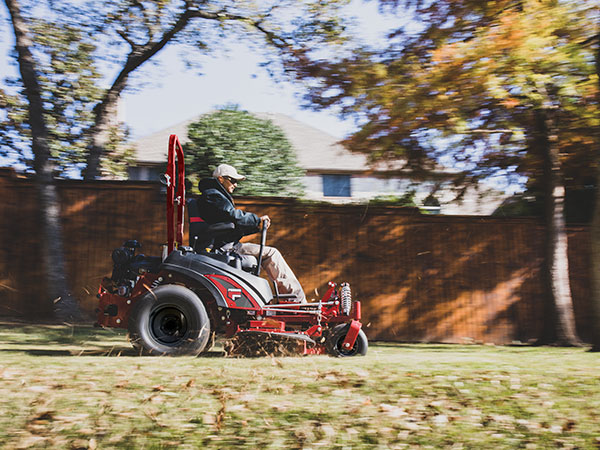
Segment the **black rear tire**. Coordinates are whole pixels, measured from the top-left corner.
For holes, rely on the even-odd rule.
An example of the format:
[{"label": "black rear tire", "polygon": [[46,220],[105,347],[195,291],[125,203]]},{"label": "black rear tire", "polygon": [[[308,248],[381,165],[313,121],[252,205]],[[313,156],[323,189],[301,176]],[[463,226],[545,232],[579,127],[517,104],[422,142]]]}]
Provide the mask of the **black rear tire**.
[{"label": "black rear tire", "polygon": [[204,305],[198,296],[192,291],[184,286],[174,285],[163,285],[154,289],[137,302],[130,315],[128,323],[129,338],[132,344],[141,354],[158,355],[198,355],[206,348],[210,335],[210,322]]},{"label": "black rear tire", "polygon": [[341,357],[362,356],[366,355],[368,348],[368,341],[366,335],[361,328],[359,332],[354,345],[352,349],[346,349],[343,347],[343,343],[350,328],[350,323],[338,325],[332,329],[330,334],[326,341],[326,347],[329,353],[334,356]]}]

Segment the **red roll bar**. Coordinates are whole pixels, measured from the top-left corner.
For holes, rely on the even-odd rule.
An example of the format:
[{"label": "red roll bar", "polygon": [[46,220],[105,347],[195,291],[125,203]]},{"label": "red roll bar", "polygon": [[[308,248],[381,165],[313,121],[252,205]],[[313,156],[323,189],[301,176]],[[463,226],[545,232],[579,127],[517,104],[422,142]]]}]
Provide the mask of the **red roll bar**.
[{"label": "red roll bar", "polygon": [[[183,236],[185,199],[185,169],[183,151],[177,135],[173,134],[169,139],[167,170],[165,174],[167,190],[166,198],[168,251],[169,253],[182,244],[183,240]],[[177,204],[177,222],[175,223],[174,211]],[[175,185],[177,185],[177,190],[175,193]]]}]

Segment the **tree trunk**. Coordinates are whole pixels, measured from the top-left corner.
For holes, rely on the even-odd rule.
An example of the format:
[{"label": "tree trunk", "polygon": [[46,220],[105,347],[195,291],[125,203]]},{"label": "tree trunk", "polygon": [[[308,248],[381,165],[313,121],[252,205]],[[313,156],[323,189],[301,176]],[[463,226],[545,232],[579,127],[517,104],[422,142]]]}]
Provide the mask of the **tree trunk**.
[{"label": "tree trunk", "polygon": [[40,87],[35,69],[35,61],[30,50],[32,42],[28,35],[27,25],[21,15],[21,8],[17,0],[5,0],[11,19],[16,41],[16,46],[19,68],[29,105],[29,121],[32,137],[32,150],[34,154],[35,183],[38,197],[42,228],[41,240],[44,269],[46,277],[46,286],[48,290],[48,301],[53,302],[56,319],[62,320],[71,320],[80,318],[80,312],[77,303],[69,294],[61,235],[60,206],[57,190],[53,177],[53,164],[50,159],[47,127],[45,122],[43,104]]},{"label": "tree trunk", "polygon": [[545,229],[544,244],[545,248],[543,273],[546,289],[546,293],[544,313],[544,326],[540,343],[573,346],[581,344],[576,334],[575,323],[569,276],[568,243],[564,210],[565,194],[565,189],[562,181],[558,148],[553,142],[557,139],[550,133],[553,128],[549,118],[550,112],[544,109],[540,109],[535,111],[536,143],[543,156],[543,165],[544,169],[543,178],[545,202]]},{"label": "tree trunk", "polygon": [[592,331],[592,351],[600,352],[600,189],[597,184],[600,180],[600,163],[597,168],[595,201],[593,218],[592,218],[590,238],[591,242],[591,286],[592,284],[591,301]]},{"label": "tree trunk", "polygon": [[[600,352],[600,187],[598,186],[600,182],[600,149],[597,149],[596,154],[597,173],[596,178],[596,189],[594,211],[591,227],[591,266],[592,296],[591,302],[592,328],[592,351]],[[600,34],[595,37],[598,40],[597,45],[595,66],[596,64],[596,73],[598,76],[598,100],[600,104]]]},{"label": "tree trunk", "polygon": [[111,126],[116,125],[119,97],[126,85],[127,77],[124,77],[118,85],[114,84],[109,89],[101,102],[94,109],[94,124],[90,130],[90,144],[88,151],[86,167],[83,173],[83,178],[87,180],[92,180],[97,178],[100,174],[101,158],[110,138],[110,132]]}]

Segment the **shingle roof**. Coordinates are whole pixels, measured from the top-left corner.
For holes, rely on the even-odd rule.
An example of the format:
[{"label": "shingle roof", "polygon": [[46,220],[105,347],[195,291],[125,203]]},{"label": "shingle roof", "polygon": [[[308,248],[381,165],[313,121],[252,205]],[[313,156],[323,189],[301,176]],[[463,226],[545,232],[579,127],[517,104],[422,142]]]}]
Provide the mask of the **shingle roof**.
[{"label": "shingle roof", "polygon": [[[352,153],[338,143],[339,139],[323,131],[282,114],[274,113],[252,113],[259,118],[271,121],[283,130],[295,149],[300,167],[308,171],[326,171],[335,168],[336,171],[362,171],[367,170],[367,159],[365,155]],[[198,120],[202,116],[179,123],[132,142],[136,152],[136,159],[139,164],[153,164],[166,162],[168,141],[170,134],[176,134],[182,144],[189,142],[187,135],[187,129],[190,124]]]}]

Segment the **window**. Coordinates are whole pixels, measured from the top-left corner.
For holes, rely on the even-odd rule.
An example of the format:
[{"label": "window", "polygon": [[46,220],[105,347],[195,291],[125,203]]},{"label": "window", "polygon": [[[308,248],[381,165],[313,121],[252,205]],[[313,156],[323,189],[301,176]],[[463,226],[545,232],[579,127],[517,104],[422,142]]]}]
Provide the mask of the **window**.
[{"label": "window", "polygon": [[440,214],[441,210],[441,205],[438,199],[432,194],[431,194],[424,200],[423,205],[420,209],[427,213],[428,214]]},{"label": "window", "polygon": [[326,197],[351,197],[351,175],[322,175],[323,187],[323,195]]},{"label": "window", "polygon": [[144,181],[159,181],[160,174],[164,173],[164,169],[161,167],[135,166],[128,166],[128,176],[129,180]]}]

